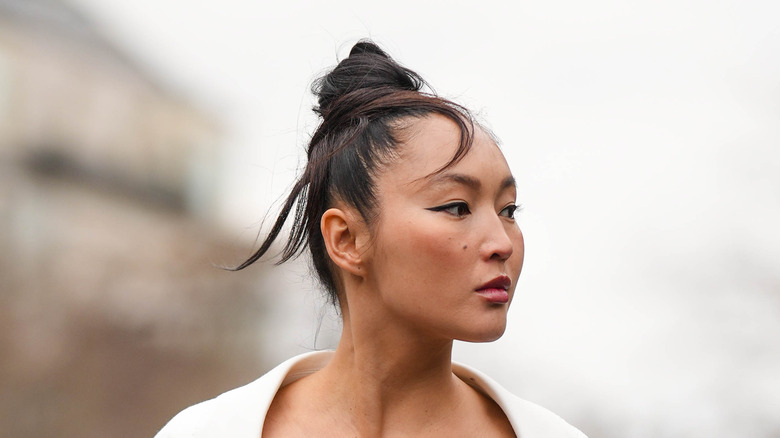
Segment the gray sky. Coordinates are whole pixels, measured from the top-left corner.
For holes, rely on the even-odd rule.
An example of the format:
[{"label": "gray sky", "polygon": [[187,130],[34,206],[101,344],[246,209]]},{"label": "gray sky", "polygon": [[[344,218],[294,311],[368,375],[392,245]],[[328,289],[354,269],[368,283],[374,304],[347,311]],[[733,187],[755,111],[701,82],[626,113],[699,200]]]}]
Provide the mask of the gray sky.
[{"label": "gray sky", "polygon": [[481,368],[514,391],[554,409],[573,421],[604,423],[621,436],[765,436],[780,429],[776,413],[780,411],[780,304],[780,152],[780,2],[767,1],[618,1],[474,2],[368,1],[286,2],[143,0],[132,1],[74,0],[102,22],[107,32],[163,78],[222,117],[229,128],[223,163],[219,218],[226,227],[251,238],[266,209],[290,186],[303,146],[314,126],[308,85],[315,76],[343,56],[358,38],[371,36],[400,61],[421,73],[440,93],[480,112],[503,142],[503,150],[519,182],[527,256],[507,335],[493,345],[459,346],[455,357]]}]

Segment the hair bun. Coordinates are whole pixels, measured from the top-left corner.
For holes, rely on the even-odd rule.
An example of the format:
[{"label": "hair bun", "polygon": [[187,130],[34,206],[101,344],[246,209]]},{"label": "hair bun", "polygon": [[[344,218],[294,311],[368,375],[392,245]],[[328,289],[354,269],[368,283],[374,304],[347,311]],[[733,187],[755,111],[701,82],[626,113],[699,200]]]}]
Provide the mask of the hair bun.
[{"label": "hair bun", "polygon": [[[427,84],[418,74],[398,64],[378,46],[370,40],[361,40],[352,47],[348,57],[344,59],[331,71],[314,82],[311,90],[318,97],[318,105],[312,109],[326,119],[331,110],[334,103],[359,90],[370,92],[361,94],[366,99],[370,99],[397,91],[419,91]],[[353,101],[351,105],[357,103]]]},{"label": "hair bun", "polygon": [[390,59],[389,55],[385,52],[373,42],[369,40],[361,40],[352,47],[349,54],[350,57],[359,55],[364,54],[369,54],[378,55]]}]

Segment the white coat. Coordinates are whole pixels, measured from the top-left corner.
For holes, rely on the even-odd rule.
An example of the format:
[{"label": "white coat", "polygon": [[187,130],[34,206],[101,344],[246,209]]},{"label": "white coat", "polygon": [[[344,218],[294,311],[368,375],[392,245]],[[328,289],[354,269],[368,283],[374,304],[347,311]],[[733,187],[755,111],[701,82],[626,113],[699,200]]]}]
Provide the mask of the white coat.
[{"label": "white coat", "polygon": [[[333,350],[303,354],[285,361],[258,379],[244,386],[228,391],[213,399],[192,406],[177,414],[154,438],[214,438],[218,437],[247,438],[261,437],[264,421],[269,408],[279,388],[323,368],[333,356]],[[517,397],[480,372],[453,362],[453,371],[461,380],[490,397],[502,408],[519,438],[586,438],[584,434],[553,413],[537,405]]]}]

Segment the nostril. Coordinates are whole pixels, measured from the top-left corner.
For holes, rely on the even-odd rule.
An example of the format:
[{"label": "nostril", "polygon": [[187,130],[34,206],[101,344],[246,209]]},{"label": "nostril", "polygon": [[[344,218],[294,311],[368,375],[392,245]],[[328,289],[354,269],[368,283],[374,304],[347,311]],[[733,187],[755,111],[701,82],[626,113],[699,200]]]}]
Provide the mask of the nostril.
[{"label": "nostril", "polygon": [[511,256],[512,252],[511,248],[507,251],[495,252],[491,255],[491,259],[496,259],[503,260],[507,259]]}]

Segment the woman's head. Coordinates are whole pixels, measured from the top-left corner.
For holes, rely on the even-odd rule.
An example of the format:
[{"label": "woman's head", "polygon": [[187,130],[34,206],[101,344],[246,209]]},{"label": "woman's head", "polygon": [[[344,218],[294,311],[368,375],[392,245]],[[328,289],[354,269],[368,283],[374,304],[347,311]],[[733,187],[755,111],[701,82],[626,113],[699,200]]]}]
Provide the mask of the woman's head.
[{"label": "woman's head", "polygon": [[[492,139],[474,123],[468,111],[460,106],[423,90],[425,83],[420,76],[396,63],[373,43],[364,41],[355,45],[347,58],[314,83],[313,91],[318,98],[318,106],[313,110],[321,116],[321,123],[313,135],[307,149],[308,159],[306,168],[290,194],[269,235],[255,254],[236,269],[242,269],[255,261],[266,252],[279,233],[286,219],[294,208],[293,223],[280,263],[292,258],[306,245],[310,249],[317,274],[328,291],[332,302],[338,302],[342,287],[343,270],[333,262],[322,234],[321,223],[324,213],[334,207],[350,210],[354,218],[362,223],[367,233],[381,246],[387,236],[382,232],[385,217],[393,224],[390,204],[404,198],[400,192],[390,199],[393,176],[403,170],[406,176],[413,174],[405,166],[425,159],[427,167],[417,169],[417,183],[442,174],[475,154],[506,167],[504,176],[511,177],[505,162]],[[435,131],[441,133],[448,140],[424,144],[416,141]],[[476,139],[481,148],[472,151]],[[514,202],[514,185],[510,201]]]},{"label": "woman's head", "polygon": [[394,160],[374,177],[374,189],[377,217],[369,229],[351,213],[351,208],[338,201],[322,215],[321,229],[330,258],[339,269],[345,286],[342,307],[352,326],[377,328],[403,327],[429,338],[446,340],[489,341],[498,338],[505,329],[507,312],[523,262],[523,237],[514,219],[516,195],[515,181],[501,152],[491,137],[482,129],[476,128],[470,150],[455,163],[449,163],[459,144],[459,126],[438,113],[413,120],[404,130]]}]

